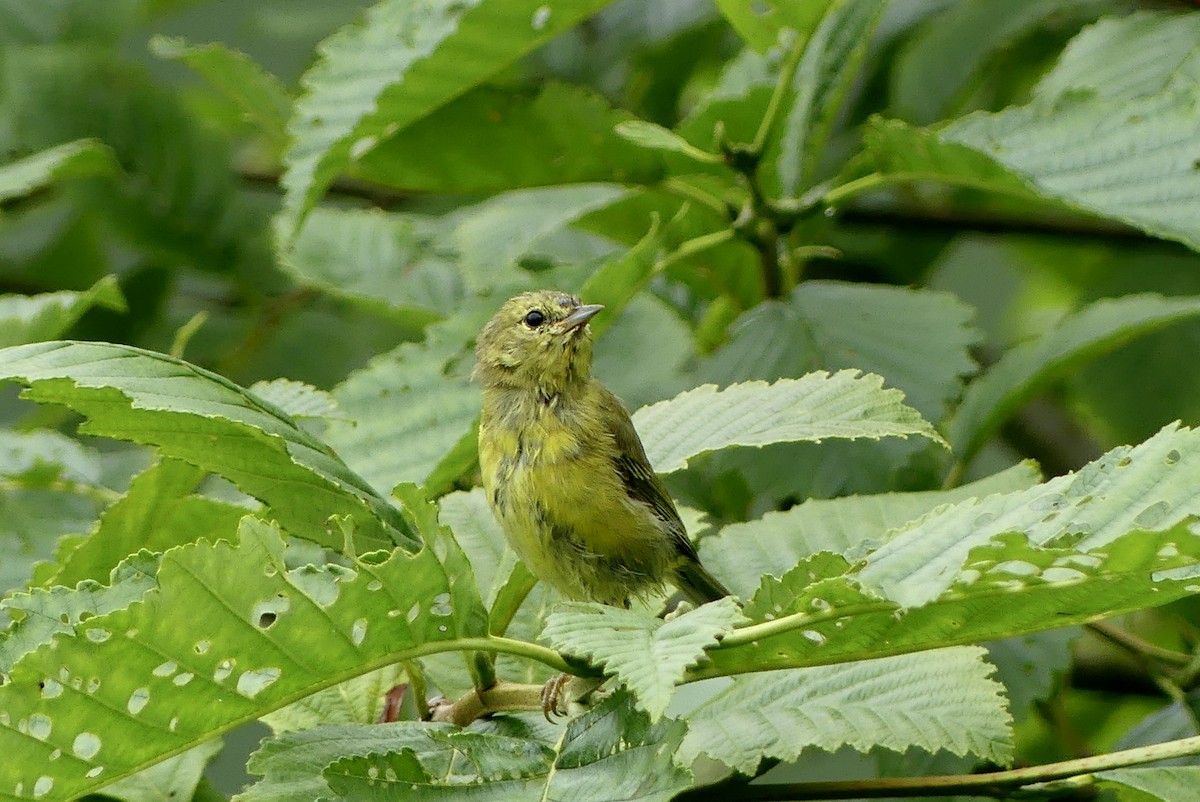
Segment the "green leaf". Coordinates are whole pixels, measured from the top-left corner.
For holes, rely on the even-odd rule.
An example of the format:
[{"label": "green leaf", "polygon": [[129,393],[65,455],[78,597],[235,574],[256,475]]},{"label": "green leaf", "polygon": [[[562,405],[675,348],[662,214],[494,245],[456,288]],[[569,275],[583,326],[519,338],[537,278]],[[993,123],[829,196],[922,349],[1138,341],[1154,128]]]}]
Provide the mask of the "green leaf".
[{"label": "green leaf", "polygon": [[308,729],[322,725],[345,724],[379,724],[386,702],[385,696],[395,687],[408,681],[403,665],[389,665],[319,691],[292,704],[264,715],[260,718],[277,735],[283,732]]},{"label": "green leaf", "polygon": [[151,38],[148,48],[158,57],[182,62],[203,76],[221,95],[234,104],[245,118],[252,121],[259,132],[265,136],[275,151],[281,152],[287,142],[287,124],[291,111],[291,98],[281,82],[246,55],[218,43],[191,45],[181,38],[157,35]]},{"label": "green leaf", "polygon": [[[1200,786],[1200,766],[1165,766],[1161,767],[1132,767],[1096,772],[1099,787],[1116,791],[1122,800],[1158,800],[1162,802],[1188,802],[1195,797],[1195,789]],[[1141,792],[1131,796],[1124,792]]]},{"label": "green leaf", "polygon": [[511,89],[479,86],[387,139],[356,162],[354,173],[369,181],[412,192],[490,193],[525,187],[584,182],[652,183],[663,176],[662,158],[630,144],[612,133],[615,125],[632,118],[628,112],[612,107],[604,97],[584,87],[549,82],[532,95],[517,94]]},{"label": "green leaf", "polygon": [[465,344],[486,319],[482,306],[476,310],[463,310],[445,323],[431,326],[425,343],[405,343],[373,360],[333,389],[332,394],[346,419],[331,421],[324,438],[345,459],[347,464],[382,494],[399,482],[424,483],[444,458],[471,430],[480,408],[479,390],[468,382],[463,370],[450,370],[454,365],[472,365]]},{"label": "green leaf", "polygon": [[995,669],[985,661],[983,648],[959,647],[924,653],[783,672],[772,672],[741,678],[687,716],[689,728],[680,749],[680,758],[689,763],[702,753],[752,777],[763,758],[794,760],[807,748],[833,752],[846,745],[862,753],[880,747],[899,753],[915,746],[930,753],[945,750],[956,755],[971,755],[1003,765],[1012,761],[1013,744],[1003,687],[989,677]]},{"label": "green leaf", "polygon": [[104,503],[109,500],[110,491],[99,487],[101,471],[99,456],[68,437],[49,431],[12,432],[0,430],[0,595],[27,583],[37,561],[51,558],[58,539],[65,535],[78,535],[88,531]]},{"label": "green leaf", "polygon": [[337,174],[392,134],[400,131],[495,74],[558,33],[607,4],[608,0],[565,0],[550,7],[537,0],[518,0],[508,3],[491,0],[428,0],[416,5],[408,0],[383,0],[370,8],[361,22],[342,29],[319,45],[320,59],[300,80],[306,93],[297,101],[289,129],[293,144],[285,157],[283,226],[286,240],[294,236],[308,211]]},{"label": "green leaf", "polygon": [[34,296],[6,295],[0,296],[0,348],[51,339],[60,336],[73,326],[87,310],[97,306],[116,311],[126,311],[125,301],[115,277],[107,276],[84,292],[66,291],[39,294]]},{"label": "green leaf", "polygon": [[562,603],[547,619],[542,637],[564,653],[588,658],[616,676],[635,696],[638,706],[649,713],[651,721],[658,721],[665,712],[678,682],[688,668],[702,659],[707,648],[715,644],[743,619],[738,605],[732,598],[726,598],[702,606],[666,621],[648,614],[592,603]]},{"label": "green leaf", "polygon": [[[290,568],[279,530],[250,517],[242,520],[237,547],[224,542],[190,544],[167,551],[150,589],[122,609],[94,611],[80,624],[78,615],[54,623],[74,632],[23,656],[9,673],[10,681],[0,687],[0,707],[8,716],[0,727],[0,747],[12,758],[0,765],[0,784],[31,788],[45,775],[53,785],[45,800],[71,799],[332,685],[384,665],[453,647],[454,640],[484,635],[485,620],[471,579],[448,573],[428,548],[412,556],[396,549],[382,562]],[[58,590],[59,609],[80,607],[86,591]],[[18,722],[42,722],[42,738],[19,731]]]},{"label": "green leaf", "polygon": [[48,149],[28,157],[0,166],[0,202],[23,196],[56,182],[76,178],[118,174],[120,170],[111,150],[99,141],[91,139],[81,139]]},{"label": "green leaf", "polygon": [[221,739],[213,739],[135,774],[103,787],[103,795],[124,802],[161,802],[165,800],[191,800],[196,791],[207,765],[221,750],[223,746]]},{"label": "green leaf", "polygon": [[347,515],[354,519],[360,551],[399,544],[418,545],[396,508],[352,472],[331,450],[274,407],[265,404],[234,383],[181,360],[127,346],[101,343],[49,342],[0,350],[0,378],[27,383],[26,399],[65,405],[88,418],[83,431],[155,446],[165,455],[180,459],[227,478],[244,492],[262,501],[290,533],[340,550],[343,539],[328,532],[326,521],[333,514]]},{"label": "green leaf", "polygon": [[667,720],[652,725],[643,714],[630,709],[628,697],[617,693],[569,723],[560,738],[550,745],[528,740],[481,733],[430,731],[428,745],[403,743],[389,755],[357,757],[327,766],[324,779],[342,798],[386,800],[462,800],[479,798],[479,791],[498,799],[567,800],[574,802],[665,802],[690,785],[691,776],[671,759],[683,734],[682,722]]},{"label": "green leaf", "polygon": [[[1171,14],[1139,11],[1128,15],[1102,19],[1087,28],[1072,40],[1054,67],[1038,84],[1037,91],[1040,95],[1059,96],[1077,90],[1088,90],[1103,98],[1141,97],[1164,93],[1179,84],[1187,84],[1200,66],[1200,56],[1194,46],[1200,34],[1200,17],[1194,14]],[[1145,47],[1152,43],[1156,58],[1144,59]]]},{"label": "green leaf", "polygon": [[724,164],[724,158],[718,154],[706,152],[695,147],[680,135],[662,126],[642,120],[628,120],[615,126],[614,131],[619,136],[646,149],[679,153],[690,159],[703,163]]},{"label": "green leaf", "polygon": [[881,375],[889,385],[904,391],[907,402],[929,420],[941,420],[948,403],[960,395],[963,377],[976,370],[968,349],[979,341],[979,331],[972,325],[973,309],[947,292],[824,281],[808,281],[799,286],[786,302],[768,301],[743,314],[733,325],[729,342],[716,352],[703,374],[718,380],[768,379],[799,375],[818,366],[827,370],[854,368]]},{"label": "green leaf", "polygon": [[765,192],[771,197],[796,198],[805,193],[817,179],[826,145],[846,99],[855,81],[886,3],[879,0],[836,0],[827,4],[823,18],[803,45],[804,49],[782,99],[781,118],[774,133],[768,137],[759,174]]},{"label": "green leaf", "polygon": [[1070,670],[1072,663],[1071,645],[1083,634],[1083,629],[1073,627],[1023,635],[987,643],[988,661],[997,667],[996,679],[1005,685],[1009,708],[1018,725],[1028,717],[1035,702],[1050,698],[1058,682]]},{"label": "green leaf", "polygon": [[193,494],[207,474],[204,470],[174,459],[165,459],[134,478],[126,495],[106,510],[89,535],[65,556],[44,584],[72,586],[85,579],[105,581],[120,562],[142,548],[162,553],[175,546],[205,538],[213,540],[236,531],[237,523],[249,510]]},{"label": "green leaf", "polygon": [[689,459],[704,453],[734,446],[761,446],[769,443],[834,438],[847,439],[918,435],[940,442],[940,436],[911,408],[902,403],[902,392],[883,388],[881,377],[845,370],[832,375],[821,370],[799,379],[781,379],[771,384],[764,382],[746,382],[718,390],[715,385],[704,385],[666,401],[638,410],[633,417],[652,463],[660,473],[670,473],[686,467]]},{"label": "green leaf", "polygon": [[1042,33],[1049,27],[1056,32],[1088,20],[1112,8],[1110,0],[1012,0],[1003,4],[980,2],[951,3],[943,11],[932,16],[901,44],[901,51],[890,71],[889,104],[896,115],[912,123],[929,124],[963,108],[964,104],[976,99],[981,84],[995,67],[996,56],[1016,47],[1024,38]]},{"label": "green leaf", "polygon": [[630,249],[599,266],[587,279],[578,293],[585,303],[604,305],[604,314],[592,320],[590,324],[594,339],[599,339],[654,277],[663,244],[663,236],[656,218],[652,218],[650,228],[642,239]]},{"label": "green leaf", "polygon": [[469,559],[484,600],[489,609],[495,601],[497,594],[507,580],[517,561],[516,555],[508,546],[504,534],[487,503],[486,494],[482,488],[476,488],[471,491],[453,493],[442,498],[439,503],[441,523],[450,528],[459,544]]},{"label": "green leaf", "polygon": [[337,403],[330,393],[305,383],[283,378],[256,382],[247,389],[262,400],[277,407],[292,418],[307,418],[330,419],[338,417]]},{"label": "green leaf", "polygon": [[462,283],[455,265],[456,251],[445,241],[448,237],[447,226],[436,218],[420,215],[390,214],[375,210],[317,208],[310,216],[296,239],[281,249],[282,266],[301,284],[375,308],[425,313],[416,317],[422,324],[457,307],[462,292]]},{"label": "green leaf", "polygon": [[776,44],[783,29],[791,28],[806,35],[820,19],[825,9],[822,3],[780,2],[776,0],[716,0],[717,8],[750,47],[759,52],[765,52]]},{"label": "green leaf", "polygon": [[1033,398],[1051,382],[1079,368],[1082,364],[1139,336],[1200,314],[1200,298],[1169,298],[1146,294],[1098,301],[1064,318],[1038,338],[1010,350],[982,376],[970,385],[957,412],[948,425],[948,437],[960,462],[967,463],[1007,419],[1024,403]]},{"label": "green leaf", "polygon": [[751,598],[763,575],[782,576],[804,559],[820,551],[834,552],[853,559],[882,542],[892,530],[920,517],[940,506],[970,498],[981,498],[993,493],[1013,492],[1035,484],[1041,479],[1036,467],[1026,461],[996,475],[951,490],[854,496],[832,499],[811,499],[786,511],[766,513],[758,520],[726,526],[717,535],[703,539],[700,544],[701,561],[715,572],[740,598]]},{"label": "green leaf", "polygon": [[1030,489],[962,502],[906,526],[869,557],[867,566],[858,574],[863,583],[910,608],[932,601],[958,580],[968,552],[1005,533],[1023,532],[1035,546],[1050,546],[1071,537],[1081,553],[1107,548],[1117,539],[1139,529],[1163,532],[1185,525],[1200,513],[1193,491],[1193,466],[1200,462],[1200,431],[1171,425],[1140,445],[1114,449],[1075,473],[1054,478]]},{"label": "green leaf", "polygon": [[0,608],[15,612],[10,615],[16,622],[0,637],[0,673],[7,673],[23,657],[62,633],[74,634],[76,626],[86,619],[123,609],[140,600],[154,587],[154,574],[158,565],[157,558],[143,551],[123,561],[111,572],[107,587],[94,580],[85,580],[72,590],[64,587],[38,588],[14,594],[0,601]]},{"label": "green leaf", "polygon": [[457,213],[458,223],[455,227],[452,240],[461,255],[460,267],[466,284],[477,292],[492,291],[515,282],[528,283],[528,276],[516,274],[512,269],[522,257],[539,242],[590,212],[610,206],[628,195],[627,188],[606,184],[580,184],[506,192]]},{"label": "green leaf", "polygon": [[[1164,530],[1129,529],[1102,547],[1081,548],[1036,545],[1024,534],[998,535],[971,550],[948,578],[938,577],[936,597],[917,607],[906,606],[918,590],[907,586],[900,601],[880,597],[865,576],[872,566],[854,572],[846,558],[821,552],[806,559],[780,579],[768,577],[743,612],[759,624],[737,629],[708,653],[713,666],[694,670],[700,676],[829,664],[990,640],[1060,627],[1165,604],[1200,590],[1200,543],[1186,523]],[[949,518],[963,504],[932,514],[921,521]],[[904,530],[879,551],[883,551],[904,534]],[[1005,496],[992,496],[980,503],[992,502]]]},{"label": "green leaf", "polygon": [[[1034,102],[995,113],[976,112],[937,129],[907,129],[899,123],[889,123],[886,146],[878,137],[865,143],[881,174],[891,180],[937,180],[1028,197],[1033,195],[1128,224],[1148,233],[1200,249],[1200,171],[1195,169],[1194,131],[1200,126],[1200,87],[1186,74],[1195,68],[1196,58],[1189,48],[1197,27],[1194,15],[1141,15],[1107,21],[1086,30],[1072,41],[1060,63],[1034,91]],[[1140,59],[1137,41],[1165,42],[1168,54],[1162,59]],[[1101,76],[1114,76],[1113,81],[1099,90]]]}]

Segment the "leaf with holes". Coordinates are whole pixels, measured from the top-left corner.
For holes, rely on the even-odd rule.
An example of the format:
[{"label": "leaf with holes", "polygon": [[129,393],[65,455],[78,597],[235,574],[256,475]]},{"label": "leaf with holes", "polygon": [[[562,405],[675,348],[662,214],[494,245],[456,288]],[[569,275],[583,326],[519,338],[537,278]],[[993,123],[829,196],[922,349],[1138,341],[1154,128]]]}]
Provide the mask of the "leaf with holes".
[{"label": "leaf with holes", "polygon": [[564,603],[555,608],[547,620],[541,636],[564,653],[588,658],[616,676],[634,694],[639,707],[647,711],[652,721],[657,721],[665,712],[677,683],[681,680],[687,668],[697,663],[708,649],[743,619],[736,601],[724,598],[689,611],[667,621],[643,613],[592,603]]},{"label": "leaf with holes", "polygon": [[638,411],[632,416],[651,462],[659,473],[670,473],[687,467],[688,460],[704,453],[734,446],[760,446],[778,442],[817,441],[832,438],[850,439],[918,435],[941,443],[941,437],[917,412],[903,403],[903,392],[883,388],[881,377],[846,369],[835,374],[815,372],[798,379],[781,379],[771,384],[758,381],[735,384],[720,390],[714,385],[704,385]]},{"label": "leaf with holes", "polygon": [[132,347],[104,343],[48,342],[0,350],[0,379],[18,380],[28,386],[22,396],[35,401],[62,404],[89,418],[80,431],[153,445],[164,454],[188,462],[229,479],[244,492],[264,502],[290,533],[340,550],[343,538],[328,532],[326,522],[332,514],[348,515],[355,520],[359,551],[402,544],[414,548],[419,545],[397,509],[353,473],[330,448],[299,427],[285,414],[224,378],[178,359]]},{"label": "leaf with holes", "polygon": [[879,545],[888,538],[891,531],[930,512],[940,506],[967,499],[1023,489],[1036,484],[1041,477],[1033,464],[1026,462],[995,475],[951,490],[853,496],[831,499],[810,499],[786,511],[772,511],[753,521],[730,524],[714,536],[700,540],[701,561],[712,570],[741,598],[751,598],[764,575],[780,577],[796,566],[801,560],[822,551],[840,554],[852,560]]},{"label": "leaf with holes", "polygon": [[[444,569],[429,548],[411,556],[400,549],[348,568],[336,565],[290,567],[280,531],[250,516],[242,521],[236,547],[225,542],[190,544],[166,552],[150,588],[126,605],[57,624],[71,632],[20,657],[0,691],[0,746],[11,758],[0,765],[0,786],[47,787],[46,801],[72,799],[336,683],[398,661],[453,648],[459,639],[484,635],[487,621],[469,577]],[[49,614],[79,607],[84,592],[55,589]]]},{"label": "leaf with holes", "polygon": [[1013,757],[1011,722],[1003,687],[989,677],[995,669],[984,660],[985,651],[977,646],[956,648],[857,662],[851,664],[763,674],[739,679],[687,716],[688,732],[680,748],[680,758],[689,763],[702,753],[752,777],[763,758],[794,760],[807,748],[834,752],[846,745],[863,753],[879,747],[900,753],[914,746],[931,753],[944,750],[957,755],[973,755],[1005,766]]}]

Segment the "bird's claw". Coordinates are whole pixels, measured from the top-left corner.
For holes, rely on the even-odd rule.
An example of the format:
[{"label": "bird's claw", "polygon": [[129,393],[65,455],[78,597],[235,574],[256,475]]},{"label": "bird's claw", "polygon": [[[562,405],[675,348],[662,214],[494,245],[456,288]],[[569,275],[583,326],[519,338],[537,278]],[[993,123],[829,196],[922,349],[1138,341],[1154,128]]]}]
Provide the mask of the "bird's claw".
[{"label": "bird's claw", "polygon": [[572,678],[572,674],[557,674],[545,683],[541,692],[541,704],[544,717],[550,723],[555,723],[553,716],[561,716],[567,713],[559,707],[563,701],[563,690]]}]

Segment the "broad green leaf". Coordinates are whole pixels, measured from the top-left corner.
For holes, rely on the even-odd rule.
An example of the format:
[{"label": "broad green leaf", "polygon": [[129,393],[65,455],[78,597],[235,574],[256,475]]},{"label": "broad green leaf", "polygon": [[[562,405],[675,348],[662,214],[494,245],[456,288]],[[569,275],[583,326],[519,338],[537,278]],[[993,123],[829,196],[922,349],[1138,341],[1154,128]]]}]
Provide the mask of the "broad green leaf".
[{"label": "broad green leaf", "polygon": [[732,598],[726,598],[699,607],[666,621],[644,613],[591,603],[565,603],[557,607],[547,620],[542,637],[565,654],[585,657],[612,673],[634,694],[639,707],[647,711],[652,722],[660,719],[666,710],[675,688],[687,669],[701,660],[707,648],[714,645],[743,619],[738,605]]},{"label": "broad green leaf", "polygon": [[640,241],[626,252],[604,263],[589,276],[578,293],[584,303],[601,304],[605,307],[604,313],[596,318],[589,324],[594,338],[599,339],[623,311],[648,284],[655,274],[663,245],[663,236],[657,218],[653,218],[648,231]]},{"label": "broad green leaf", "polygon": [[529,278],[511,273],[517,261],[539,242],[590,212],[610,206],[629,194],[625,187],[607,184],[582,184],[512,191],[502,194],[455,214],[459,221],[454,229],[452,240],[461,255],[460,265],[465,283],[475,291],[494,290],[516,281],[527,282]]},{"label": "broad green leaf", "polygon": [[960,647],[915,654],[739,678],[687,717],[689,726],[679,754],[687,764],[703,753],[751,777],[763,758],[794,760],[807,748],[833,752],[847,745],[863,753],[879,747],[900,753],[914,746],[931,753],[944,750],[957,755],[971,755],[1003,765],[1012,761],[1013,744],[1003,687],[990,677],[995,669],[984,660],[984,650],[977,647]]},{"label": "broad green leaf", "polygon": [[824,150],[871,42],[872,34],[886,4],[883,0],[835,0],[826,6],[824,16],[803,45],[804,49],[783,97],[779,121],[767,141],[759,174],[765,192],[771,197],[796,198],[805,193],[819,177]]},{"label": "broad green leaf", "polygon": [[103,787],[103,795],[124,802],[161,802],[165,800],[191,800],[200,782],[206,766],[222,750],[223,742],[219,739],[213,739],[196,746],[181,754]]},{"label": "broad green leaf", "polygon": [[550,83],[529,96],[482,85],[395,134],[361,158],[353,168],[354,174],[373,182],[413,192],[466,193],[492,193],[525,187],[584,182],[652,183],[663,175],[662,159],[613,135],[613,126],[632,117],[628,112],[612,107],[606,99],[584,87]]},{"label": "broad green leaf", "polygon": [[729,342],[716,352],[702,374],[719,381],[797,376],[815,368],[834,369],[855,368],[883,376],[888,385],[903,390],[907,402],[931,420],[941,420],[948,403],[960,395],[963,377],[976,370],[968,349],[980,339],[977,329],[972,324],[973,310],[949,293],[827,281],[808,281],[798,287],[786,302],[768,301],[743,314],[732,326]]},{"label": "broad green leaf", "polygon": [[274,405],[291,417],[303,419],[308,418],[331,419],[339,415],[336,402],[330,393],[305,383],[282,378],[268,381],[259,381],[249,387],[249,391],[262,400]]},{"label": "broad green leaf", "polygon": [[447,322],[432,326],[424,343],[403,343],[391,352],[377,357],[331,391],[345,419],[331,421],[324,438],[353,469],[382,494],[399,482],[424,483],[444,458],[470,431],[480,407],[479,390],[468,382],[464,369],[450,370],[450,365],[467,366],[474,364],[465,344],[491,313],[480,306],[477,310],[462,310]]},{"label": "broad green leaf", "polygon": [[164,459],[135,478],[125,496],[106,510],[88,536],[65,556],[45,584],[72,586],[85,579],[104,581],[120,562],[142,548],[163,553],[172,547],[206,538],[212,540],[229,536],[236,531],[237,523],[249,510],[194,494],[200,483],[207,476],[206,471],[184,462],[172,459]]},{"label": "broad green leaf", "polygon": [[[21,657],[0,690],[0,707],[8,715],[0,729],[0,746],[11,758],[0,765],[0,781],[6,788],[22,782],[29,789],[47,776],[51,785],[45,800],[69,800],[341,681],[399,661],[453,647],[455,639],[484,635],[485,619],[473,583],[444,569],[428,548],[412,556],[396,549],[381,562],[289,568],[280,531],[256,519],[244,518],[237,547],[224,542],[191,544],[167,551],[152,585],[138,603],[68,624],[75,637],[62,637]],[[38,722],[42,737],[32,738],[18,730],[18,721]],[[84,591],[59,592],[61,610]]]},{"label": "broad green leaf", "polygon": [[308,729],[322,725],[345,724],[375,724],[380,722],[388,692],[408,680],[403,665],[386,666],[319,691],[292,704],[264,715],[261,719],[277,735],[283,732]]},{"label": "broad green leaf", "polygon": [[821,18],[825,3],[810,0],[798,2],[781,2],[777,0],[716,0],[716,4],[722,14],[750,47],[759,52],[765,52],[776,44],[783,29],[789,28],[806,35]]},{"label": "broad green leaf", "polygon": [[179,37],[155,36],[149,42],[150,51],[161,58],[179,61],[187,65],[202,76],[243,114],[271,144],[276,151],[281,152],[287,142],[287,124],[291,111],[291,98],[281,82],[246,55],[218,43],[210,43],[201,45],[189,44]]},{"label": "broad green leaf", "polygon": [[297,238],[281,249],[281,265],[301,284],[375,308],[424,313],[417,318],[421,323],[448,313],[457,305],[462,292],[461,281],[454,263],[457,253],[447,240],[449,234],[441,220],[423,215],[400,215],[371,210],[320,208],[313,211]]},{"label": "broad green leaf", "polygon": [[382,0],[370,8],[362,20],[337,32],[319,45],[320,59],[301,79],[305,92],[298,101],[288,129],[293,143],[285,157],[284,239],[294,236],[303,219],[334,177],[393,133],[402,130],[493,75],[560,32],[607,4],[607,0],[565,0],[552,7],[537,1],[498,2],[494,0]]},{"label": "broad green leaf", "polygon": [[92,139],[79,139],[0,166],[0,202],[23,196],[61,180],[117,174],[120,169],[110,149],[99,141]]},{"label": "broad green leaf", "polygon": [[1188,802],[1195,798],[1196,790],[1200,785],[1200,766],[1164,766],[1160,767],[1131,767],[1098,772],[1094,775],[1100,788],[1116,791],[1119,799],[1152,802]]},{"label": "broad green leaf", "polygon": [[973,1],[952,3],[943,11],[930,17],[900,45],[900,53],[890,71],[889,104],[897,116],[916,124],[929,124],[960,110],[987,76],[997,55],[1011,49],[1025,37],[1034,36],[1052,27],[1056,32],[1084,22],[1114,7],[1113,0],[1010,0],[1003,4]]},{"label": "broad green leaf", "polygon": [[89,309],[96,306],[118,311],[126,311],[125,301],[115,278],[110,276],[102,279],[85,292],[65,291],[45,293],[32,296],[10,295],[0,296],[0,348],[52,339],[65,333]]},{"label": "broad green leaf", "polygon": [[883,388],[880,377],[847,369],[832,375],[821,370],[799,379],[781,379],[771,384],[764,382],[744,382],[719,390],[715,385],[704,385],[666,401],[638,410],[633,417],[652,463],[660,473],[670,473],[686,467],[689,459],[704,453],[734,446],[760,446],[770,443],[803,440],[818,441],[829,438],[869,438],[918,435],[940,442],[940,437],[920,415],[902,402],[902,392]]},{"label": "broad green leaf", "polygon": [[786,511],[766,513],[758,520],[726,526],[717,535],[703,539],[700,545],[701,558],[739,597],[749,599],[765,574],[780,577],[804,559],[820,551],[837,553],[852,559],[877,546],[888,537],[888,532],[926,514],[941,505],[1026,488],[1037,483],[1041,476],[1031,463],[1025,462],[996,475],[951,490],[854,496],[831,499],[811,499]]},{"label": "broad green leaf", "polygon": [[451,493],[439,501],[441,523],[449,528],[469,559],[485,603],[490,608],[496,599],[496,595],[507,579],[517,561],[516,555],[508,546],[503,532],[491,511],[482,487],[466,492]]},{"label": "broad green leaf", "polygon": [[[1103,98],[1137,97],[1160,94],[1173,88],[1176,84],[1194,79],[1200,72],[1200,55],[1194,47],[1200,35],[1200,16],[1193,14],[1169,14],[1141,11],[1127,15],[1102,19],[1087,28],[1072,40],[1053,69],[1038,83],[1037,92],[1043,95],[1058,96],[1075,90],[1088,90]],[[1145,59],[1145,48],[1153,44],[1155,59]]]},{"label": "broad green leaf", "polygon": [[[973,548],[947,577],[937,577],[936,597],[915,608],[878,595],[863,577],[872,567],[851,571],[851,563],[841,557],[822,552],[806,559],[778,580],[768,576],[743,612],[759,624],[735,630],[707,654],[713,666],[692,670],[693,678],[810,665],[824,665],[996,639],[1071,625],[1167,603],[1200,591],[1200,541],[1186,523],[1162,530],[1128,529],[1104,546],[1082,547],[1033,544],[1039,533],[996,535]],[[961,503],[930,514],[922,522],[953,518]],[[991,496],[978,506],[992,505],[1006,496]],[[879,551],[902,537],[903,531]]]},{"label": "broad green leaf", "polygon": [[[1060,63],[1034,91],[1033,103],[993,113],[978,112],[934,129],[908,129],[898,123],[888,123],[887,145],[877,138],[867,140],[867,151],[886,180],[937,180],[1028,197],[1033,195],[1128,224],[1156,236],[1176,240],[1197,249],[1200,243],[1200,171],[1195,170],[1194,132],[1200,124],[1200,87],[1189,74],[1197,72],[1197,59],[1190,49],[1196,27],[1194,15],[1141,15],[1103,22],[1084,31],[1072,41]],[[1164,42],[1167,55],[1161,60],[1138,58],[1138,41]],[[1105,76],[1121,75],[1098,89]]]},{"label": "broad green leaf", "polygon": [[948,426],[948,437],[960,463],[967,463],[1005,421],[1024,403],[1033,398],[1050,383],[1076,369],[1082,364],[1141,335],[1200,314],[1200,298],[1167,298],[1155,295],[1136,295],[1099,301],[1064,318],[1043,335],[1011,350],[968,387],[960,407]]},{"label": "broad green leaf", "polygon": [[[1175,528],[1188,533],[1188,524],[1200,514],[1193,486],[1194,471],[1200,462],[1200,431],[1171,425],[1140,445],[1114,449],[1076,472],[1021,491],[961,502],[907,525],[867,558],[867,566],[858,574],[863,583],[908,608],[931,602],[961,579],[961,569],[969,552],[1006,533],[1023,532],[1034,546],[1053,546],[1066,540],[1082,553],[1106,549],[1133,530],[1169,531]],[[1193,537],[1186,535],[1175,551],[1190,550]]]},{"label": "broad green leaf", "polygon": [[556,742],[550,744],[476,732],[431,731],[428,747],[402,745],[403,752],[354,758],[326,767],[324,780],[343,798],[375,800],[475,800],[481,793],[512,802],[558,800],[577,802],[624,802],[628,800],[666,802],[690,784],[690,775],[671,760],[683,734],[683,724],[669,719],[653,725],[640,713],[630,710],[627,696],[616,694],[570,722]]},{"label": "broad green leaf", "polygon": [[[114,494],[101,486],[100,456],[83,447],[76,441],[52,431],[13,432],[0,430],[0,596],[29,582],[35,562],[50,558],[62,535],[82,535],[91,528],[97,514]],[[0,624],[5,620],[0,612]]]},{"label": "broad green leaf", "polygon": [[89,418],[82,431],[155,446],[166,456],[177,458],[227,478],[244,492],[262,501],[291,534],[339,549],[343,538],[328,531],[326,521],[333,514],[349,515],[355,522],[360,551],[399,544],[418,545],[398,510],[357,476],[325,445],[296,425],[286,415],[226,379],[178,359],[128,346],[102,343],[49,342],[0,350],[0,378],[26,383],[25,398],[64,405]]},{"label": "broad green leaf", "polygon": [[35,588],[0,599],[0,608],[7,610],[15,621],[0,637],[0,673],[7,674],[19,659],[61,634],[74,634],[76,627],[85,619],[123,609],[140,600],[154,587],[154,574],[158,566],[157,558],[143,551],[121,562],[112,572],[106,586],[94,580],[85,580],[72,590],[61,586],[47,589]]},{"label": "broad green leaf", "polygon": [[1018,725],[1028,717],[1035,702],[1049,699],[1058,682],[1070,670],[1072,663],[1071,645],[1083,634],[1082,628],[1072,627],[1024,635],[986,643],[988,661],[997,667],[996,679],[1005,686],[1011,712]]},{"label": "broad green leaf", "polygon": [[698,147],[710,149],[720,146],[717,127],[728,142],[753,142],[770,99],[775,82],[781,56],[780,50],[776,49],[763,56],[748,48],[726,63],[715,85],[700,97],[677,127],[679,133]]}]

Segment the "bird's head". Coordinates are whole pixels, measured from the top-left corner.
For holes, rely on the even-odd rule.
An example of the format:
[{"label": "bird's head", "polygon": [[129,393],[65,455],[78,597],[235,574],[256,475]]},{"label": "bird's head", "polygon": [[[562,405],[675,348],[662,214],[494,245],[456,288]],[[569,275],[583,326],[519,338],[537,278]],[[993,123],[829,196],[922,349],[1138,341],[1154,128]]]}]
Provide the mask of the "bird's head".
[{"label": "bird's head", "polygon": [[575,296],[560,291],[543,290],[523,293],[507,300],[478,335],[476,347],[477,364],[473,375],[485,386],[535,390],[548,397],[556,395],[572,383],[586,381],[590,376],[591,342],[588,321],[604,307],[597,305],[585,305]]}]

